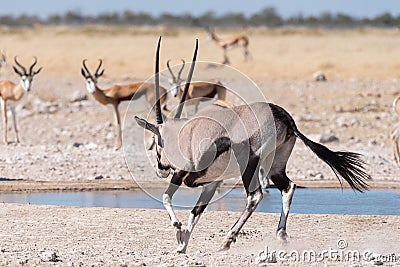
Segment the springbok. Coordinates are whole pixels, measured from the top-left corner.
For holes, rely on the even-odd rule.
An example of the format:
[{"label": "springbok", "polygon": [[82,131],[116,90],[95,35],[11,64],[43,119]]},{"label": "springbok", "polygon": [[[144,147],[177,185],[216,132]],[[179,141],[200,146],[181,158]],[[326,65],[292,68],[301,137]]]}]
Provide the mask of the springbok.
[{"label": "springbok", "polygon": [[7,64],[7,62],[6,57],[4,52],[1,52],[0,67],[1,68],[5,67]]},{"label": "springbok", "polygon": [[[219,100],[225,100],[227,90],[219,80],[215,82],[194,82],[190,84],[187,94],[186,99],[187,104],[193,104],[195,108],[195,113],[197,113],[199,105],[201,101],[207,101],[215,97]],[[167,67],[172,78],[168,80],[172,88],[171,92],[173,96],[181,98],[184,89],[182,85],[184,81],[181,77],[181,74],[185,66],[185,62],[186,61],[182,60],[182,64],[179,71],[177,75],[175,76],[170,66],[170,60],[167,61]]]},{"label": "springbok", "polygon": [[[39,73],[43,69],[40,67],[37,71],[33,71],[34,66],[37,64],[37,59],[38,58],[34,57],[34,62],[29,68],[28,72],[25,67],[18,62],[17,57],[14,57],[14,60],[17,66],[13,66],[14,71],[20,76],[21,80],[19,84],[15,84],[15,83],[11,81],[5,80],[0,81],[0,101],[2,109],[3,115],[3,141],[6,145],[9,143],[7,137],[8,126],[7,125],[7,101],[19,101],[23,96],[25,92],[29,92],[31,89],[33,77]],[[20,141],[15,112],[14,108],[11,108],[14,129],[16,137],[16,143],[19,143]]]},{"label": "springbok", "polygon": [[228,59],[227,53],[227,49],[233,48],[236,47],[242,47],[243,55],[244,55],[244,59],[246,62],[250,54],[249,49],[248,51],[249,40],[247,36],[242,34],[235,35],[231,37],[226,39],[222,39],[218,37],[215,33],[215,31],[209,28],[207,28],[208,36],[208,38],[212,40],[219,46],[223,49],[223,55],[224,59],[222,63],[223,64],[230,64],[229,57]]},{"label": "springbok", "polygon": [[[122,144],[122,139],[121,122],[119,110],[119,104],[123,101],[135,100],[145,96],[148,105],[153,106],[155,101],[154,90],[154,84],[141,82],[124,85],[114,85],[105,89],[100,89],[97,84],[98,82],[98,78],[104,74],[105,69],[100,71],[102,64],[102,59],[99,59],[99,63],[93,76],[86,65],[87,58],[82,61],[81,75],[86,79],[86,87],[89,93],[92,94],[97,101],[104,105],[110,104],[114,107],[114,111],[116,123],[116,132],[115,149],[119,149]],[[164,88],[160,87],[161,95],[160,100],[164,110],[167,111],[166,104],[167,92]]]},{"label": "springbok", "polygon": [[[176,228],[178,244],[177,252],[185,253],[191,234],[202,213],[209,203],[222,179],[234,177],[240,174],[247,197],[247,205],[240,217],[228,232],[220,250],[227,250],[236,239],[242,227],[254,211],[263,197],[258,177],[258,171],[261,167],[268,172],[268,176],[282,193],[282,209],[277,231],[277,237],[286,241],[286,223],[291,202],[296,186],[286,175],[286,165],[297,138],[301,139],[319,158],[328,164],[341,182],[343,178],[354,190],[361,191],[368,189],[366,180],[371,178],[365,171],[364,164],[360,154],[349,152],[334,152],[322,145],[311,141],[299,131],[291,115],[284,109],[274,104],[261,102],[221,109],[216,112],[214,107],[200,111],[196,116],[190,119],[180,119],[183,105],[190,83],[195,66],[198,44],[196,39],[196,47],[183,94],[174,119],[163,121],[160,103],[158,97],[155,108],[156,114],[156,123],[154,124],[135,116],[138,126],[150,131],[155,135],[156,141],[157,168],[155,173],[162,178],[167,178],[171,172],[173,173],[169,186],[163,196],[163,203],[170,217],[170,224]],[[196,205],[190,213],[186,230],[182,230],[182,225],[175,214],[171,202],[172,196],[183,183],[189,187],[203,186],[203,190]],[[157,48],[155,70],[155,81],[156,97],[159,96],[159,63],[160,37]],[[230,162],[230,156],[234,156],[238,167]]]},{"label": "springbok", "polygon": [[394,130],[393,130],[391,134],[392,146],[393,155],[394,161],[398,164],[400,164],[400,96],[393,101],[393,108],[396,114],[398,119],[398,123]]}]

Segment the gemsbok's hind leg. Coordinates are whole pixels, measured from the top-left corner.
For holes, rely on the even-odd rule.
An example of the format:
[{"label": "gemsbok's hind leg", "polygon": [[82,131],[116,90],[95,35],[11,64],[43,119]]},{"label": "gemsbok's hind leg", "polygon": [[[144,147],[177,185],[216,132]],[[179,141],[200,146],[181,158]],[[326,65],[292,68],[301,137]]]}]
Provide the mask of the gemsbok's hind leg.
[{"label": "gemsbok's hind leg", "polygon": [[184,236],[182,236],[181,242],[178,247],[176,251],[179,253],[185,253],[188,245],[189,240],[195,226],[199,220],[201,215],[202,214],[214,195],[216,190],[222,181],[216,181],[218,182],[213,182],[203,187],[202,192],[195,206],[191,212],[188,221],[187,229],[184,232]]},{"label": "gemsbok's hind leg", "polygon": [[263,197],[258,177],[258,167],[259,159],[257,158],[255,159],[250,159],[247,164],[246,160],[244,161],[238,160],[242,175],[242,179],[243,183],[247,196],[247,204],[245,209],[238,220],[236,222],[231,228],[226,236],[224,241],[222,245],[219,249],[219,251],[229,250],[231,243],[236,241],[236,239],[241,229],[261,201]]},{"label": "gemsbok's hind leg", "polygon": [[277,238],[281,240],[286,241],[288,237],[286,230],[287,219],[289,214],[290,207],[294,193],[296,188],[296,184],[291,181],[286,175],[285,173],[281,174],[278,174],[270,177],[273,182],[281,192],[282,198],[282,208],[279,222],[276,234]]},{"label": "gemsbok's hind leg", "polygon": [[279,222],[276,234],[278,239],[286,241],[288,237],[286,230],[287,219],[289,214],[290,207],[294,193],[296,188],[296,184],[289,179],[286,174],[286,165],[293,148],[295,141],[295,137],[293,137],[283,144],[279,146],[276,150],[274,161],[271,168],[269,176],[277,188],[281,191],[282,199],[282,208]]}]

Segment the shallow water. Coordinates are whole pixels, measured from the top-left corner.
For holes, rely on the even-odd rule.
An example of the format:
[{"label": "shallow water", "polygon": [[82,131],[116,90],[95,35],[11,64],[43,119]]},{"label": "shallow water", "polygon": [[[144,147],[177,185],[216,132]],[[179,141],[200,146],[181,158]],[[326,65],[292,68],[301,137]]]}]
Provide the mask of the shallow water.
[{"label": "shallow water", "polygon": [[[380,215],[400,215],[400,192],[392,190],[374,190],[363,193],[357,193],[347,189],[310,189],[298,188],[295,193],[292,204],[291,213],[310,214],[357,214]],[[5,202],[39,204],[67,206],[100,207],[121,208],[153,208],[164,209],[160,199],[165,189],[153,189],[146,193],[139,189],[128,191],[100,191],[78,192],[55,192],[33,193],[0,193],[0,202]],[[214,196],[213,203],[209,205],[209,210],[218,210],[241,211],[245,208],[246,198],[243,189],[237,188],[230,191],[227,189],[223,189]],[[275,188],[271,188],[264,194],[264,198],[256,210],[259,212],[268,212],[279,213],[281,209],[281,201],[280,192]],[[190,209],[196,202],[201,191],[198,189],[188,189],[182,188],[174,195],[173,204],[179,209]]]}]

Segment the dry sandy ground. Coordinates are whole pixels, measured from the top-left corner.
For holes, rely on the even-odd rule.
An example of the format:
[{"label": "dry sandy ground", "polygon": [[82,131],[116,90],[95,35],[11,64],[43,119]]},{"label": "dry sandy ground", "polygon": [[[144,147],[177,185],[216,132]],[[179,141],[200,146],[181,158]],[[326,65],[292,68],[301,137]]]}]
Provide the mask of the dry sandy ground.
[{"label": "dry sandy ground", "polygon": [[[309,215],[291,215],[288,224],[288,232],[291,238],[289,244],[281,244],[275,240],[274,233],[278,220],[278,214],[256,213],[250,218],[229,252],[215,252],[227,231],[240,214],[236,212],[206,212],[195,229],[186,255],[175,254],[176,243],[174,230],[168,224],[168,214],[162,210],[90,208],[62,207],[9,204],[0,204],[0,265],[47,266],[205,266],[235,266],[254,265],[258,252],[268,246],[268,250],[283,250],[288,253],[296,249],[301,256],[304,250],[314,250],[317,254],[330,249],[334,255],[326,258],[321,262],[314,259],[310,263],[306,257],[304,262],[291,262],[278,258],[276,264],[267,264],[273,266],[358,266],[354,260],[335,261],[337,255],[346,255],[350,251],[358,250],[362,255],[367,250],[373,253],[375,258],[378,254],[387,255],[396,253],[397,262],[385,263],[385,266],[400,266],[400,253],[398,239],[400,235],[400,216]],[[348,246],[343,249],[338,249],[338,240],[344,240]],[[177,216],[184,220],[189,211],[179,211]],[[365,266],[373,266],[374,261],[368,262],[362,258],[361,263]]]}]

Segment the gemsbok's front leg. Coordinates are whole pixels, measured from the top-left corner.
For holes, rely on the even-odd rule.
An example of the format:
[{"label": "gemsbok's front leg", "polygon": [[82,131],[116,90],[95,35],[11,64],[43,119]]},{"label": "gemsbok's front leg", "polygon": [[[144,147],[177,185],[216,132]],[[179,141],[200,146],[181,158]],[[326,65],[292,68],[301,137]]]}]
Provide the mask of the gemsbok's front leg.
[{"label": "gemsbok's front leg", "polygon": [[[258,177],[258,168],[259,158],[254,158],[249,160],[247,166],[242,166],[243,162],[248,162],[246,161],[238,161],[241,170],[243,183],[247,196],[247,204],[245,209],[236,223],[232,226],[224,240],[223,245],[218,249],[221,251],[229,250],[232,242],[235,242],[238,235],[241,229],[261,201],[263,197]],[[242,170],[245,168],[244,173]]]},{"label": "gemsbok's front leg", "polygon": [[177,240],[179,245],[181,243],[182,237],[183,234],[181,229],[182,225],[182,224],[178,219],[173,209],[172,204],[172,198],[173,196],[180,186],[182,184],[183,178],[186,174],[186,172],[175,172],[173,176],[167,189],[163,195],[163,204],[168,213],[170,220],[171,226],[175,227],[177,231],[176,236],[177,234]]},{"label": "gemsbok's front leg", "polygon": [[7,124],[7,114],[6,101],[0,98],[1,107],[3,118],[3,143],[6,145],[8,145],[7,136],[8,125]]},{"label": "gemsbok's front leg", "polygon": [[191,212],[188,221],[188,225],[186,231],[184,231],[184,235],[176,251],[179,253],[185,253],[188,245],[189,240],[195,226],[199,220],[201,215],[210,202],[215,193],[216,189],[217,189],[221,182],[222,181],[216,181],[204,186],[201,194],[195,206]]}]

